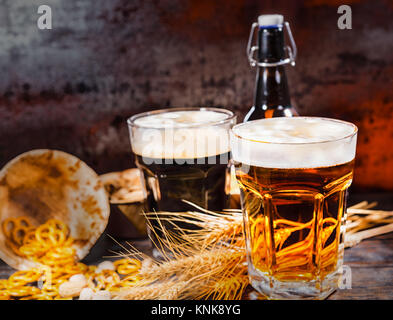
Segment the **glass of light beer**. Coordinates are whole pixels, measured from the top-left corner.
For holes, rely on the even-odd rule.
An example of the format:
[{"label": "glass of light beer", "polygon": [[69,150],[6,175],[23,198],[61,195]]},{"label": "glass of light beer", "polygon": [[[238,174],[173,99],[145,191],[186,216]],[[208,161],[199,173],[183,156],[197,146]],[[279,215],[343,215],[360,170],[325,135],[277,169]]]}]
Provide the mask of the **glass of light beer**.
[{"label": "glass of light beer", "polygon": [[347,189],[352,183],[357,134],[357,127],[350,123],[333,119],[310,117],[296,117],[292,118],[274,118],[252,121],[234,126],[231,133],[231,145],[237,180],[240,187],[250,282],[256,290],[272,299],[323,299],[337,289],[342,271],[346,209]]},{"label": "glass of light beer", "polygon": [[[211,210],[221,210],[227,207],[230,184],[230,154],[229,131],[236,121],[236,116],[230,111],[218,108],[172,108],[138,114],[128,119],[131,145],[137,167],[141,170],[147,199],[147,210],[152,212],[156,211],[179,212],[191,210],[196,209],[182,200],[187,200],[201,207]],[[164,227],[175,233],[173,224],[165,223],[165,219],[161,219]],[[156,233],[160,235],[159,227],[153,219],[152,223]],[[175,225],[180,228],[192,228],[179,222]]]}]

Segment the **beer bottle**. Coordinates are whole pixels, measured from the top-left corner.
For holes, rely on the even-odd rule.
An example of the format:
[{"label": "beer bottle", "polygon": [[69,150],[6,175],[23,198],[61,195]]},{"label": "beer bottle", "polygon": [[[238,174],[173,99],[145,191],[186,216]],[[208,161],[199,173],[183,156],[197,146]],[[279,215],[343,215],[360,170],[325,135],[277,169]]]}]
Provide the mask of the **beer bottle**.
[{"label": "beer bottle", "polygon": [[[296,46],[292,36],[289,24],[285,22],[282,15],[272,14],[267,15],[259,15],[258,22],[253,24],[251,31],[247,49],[249,60],[252,67],[257,67],[255,91],[254,96],[254,104],[244,118],[244,122],[263,118],[280,117],[290,117],[298,115],[291,102],[285,67],[288,63],[294,65],[296,54]],[[284,36],[284,26],[287,30],[292,47],[285,46]],[[258,27],[257,45],[250,47],[254,37],[254,31]],[[257,60],[254,59],[255,51],[257,55]],[[289,57],[286,57],[287,50]]]}]

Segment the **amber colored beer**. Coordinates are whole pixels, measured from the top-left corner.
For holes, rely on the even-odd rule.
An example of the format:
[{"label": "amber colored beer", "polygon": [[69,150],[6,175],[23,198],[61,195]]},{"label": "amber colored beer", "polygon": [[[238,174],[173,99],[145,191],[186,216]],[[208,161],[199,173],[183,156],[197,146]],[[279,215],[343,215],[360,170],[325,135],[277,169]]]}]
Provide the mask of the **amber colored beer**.
[{"label": "amber colored beer", "polygon": [[[240,186],[242,206],[245,217],[245,228],[249,266],[249,272],[252,284],[258,290],[272,298],[324,298],[336,288],[343,260],[347,189],[352,182],[356,139],[356,127],[344,122],[318,118],[279,118],[279,120],[267,119],[250,122],[249,131],[246,127],[234,128],[235,150],[232,150],[235,162],[237,180]],[[246,148],[239,147],[240,143],[247,144],[249,140],[248,157],[244,152]],[[264,131],[267,138],[260,141]]]}]

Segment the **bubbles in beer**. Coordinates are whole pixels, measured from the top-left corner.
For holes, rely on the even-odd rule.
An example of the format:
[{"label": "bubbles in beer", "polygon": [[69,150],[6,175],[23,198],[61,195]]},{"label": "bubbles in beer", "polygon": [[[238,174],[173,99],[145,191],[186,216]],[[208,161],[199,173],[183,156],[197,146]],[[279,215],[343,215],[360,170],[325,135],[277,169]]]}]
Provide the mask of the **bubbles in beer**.
[{"label": "bubbles in beer", "polygon": [[356,130],[355,126],[346,122],[324,118],[302,117],[295,117],[293,118],[274,118],[258,120],[238,125],[233,128],[232,141],[232,151],[234,160],[245,164],[271,168],[309,168],[322,167],[336,165],[348,162],[354,159],[356,144],[356,137],[354,138]]}]

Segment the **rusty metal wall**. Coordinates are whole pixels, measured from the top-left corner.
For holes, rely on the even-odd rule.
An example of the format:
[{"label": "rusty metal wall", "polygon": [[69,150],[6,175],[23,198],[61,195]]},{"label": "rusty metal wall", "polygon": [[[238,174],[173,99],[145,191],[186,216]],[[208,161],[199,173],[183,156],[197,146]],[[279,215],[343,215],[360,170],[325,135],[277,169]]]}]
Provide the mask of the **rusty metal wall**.
[{"label": "rusty metal wall", "polygon": [[[301,114],[333,117],[355,122],[360,128],[354,189],[360,191],[393,190],[393,46],[393,2],[389,0],[347,0],[353,11],[353,30],[341,30],[337,29],[337,8],[343,2],[336,0],[277,1],[243,0],[71,0],[0,0],[0,167],[21,152],[36,148],[51,148],[64,150],[80,157],[100,173],[127,168],[133,166],[125,119],[138,112],[164,107],[181,106],[218,106],[234,110],[242,117],[252,104],[254,74],[247,62],[245,51],[250,25],[260,13],[281,12],[290,21],[299,52],[296,68],[289,67],[288,74],[292,96]],[[37,25],[37,8],[41,3],[52,7],[53,30],[38,30]]]}]

